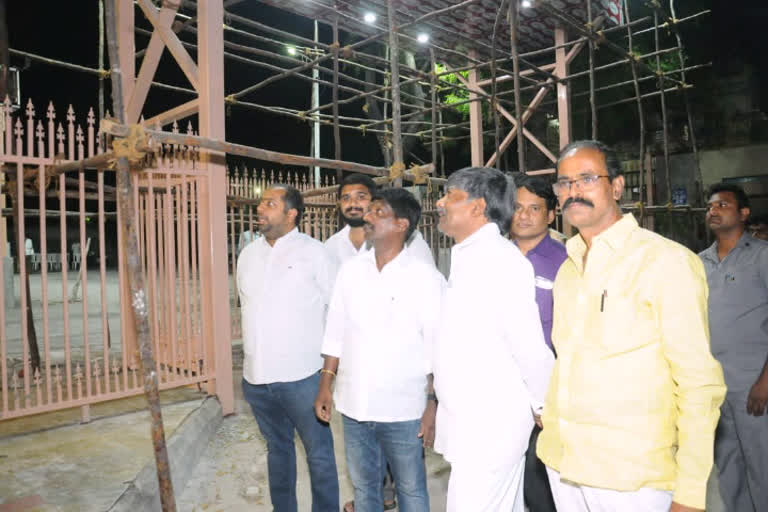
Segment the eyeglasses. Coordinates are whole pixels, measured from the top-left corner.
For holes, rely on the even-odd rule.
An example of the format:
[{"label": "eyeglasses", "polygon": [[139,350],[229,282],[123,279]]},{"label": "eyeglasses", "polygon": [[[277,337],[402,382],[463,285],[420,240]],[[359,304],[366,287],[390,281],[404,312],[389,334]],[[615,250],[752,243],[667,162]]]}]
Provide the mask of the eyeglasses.
[{"label": "eyeglasses", "polygon": [[581,190],[588,191],[594,189],[600,178],[606,178],[611,179],[611,176],[605,175],[594,175],[588,174],[572,180],[564,179],[556,181],[551,187],[556,195],[561,195],[569,192],[574,185],[578,185]]}]

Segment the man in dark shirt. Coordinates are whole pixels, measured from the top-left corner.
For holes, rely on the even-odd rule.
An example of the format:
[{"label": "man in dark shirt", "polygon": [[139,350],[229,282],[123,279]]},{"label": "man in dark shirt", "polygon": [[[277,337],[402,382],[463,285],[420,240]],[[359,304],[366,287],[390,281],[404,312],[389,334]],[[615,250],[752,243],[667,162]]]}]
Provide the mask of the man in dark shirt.
[{"label": "man in dark shirt", "polygon": [[[557,200],[550,184],[543,178],[521,174],[516,180],[517,190],[512,226],[510,235],[520,250],[529,260],[534,268],[537,301],[545,340],[549,348],[553,350],[551,338],[553,301],[552,290],[556,274],[567,257],[565,246],[549,236],[549,226],[554,220]],[[524,480],[524,492],[525,502],[530,512],[555,512],[556,508],[552,496],[545,466],[536,455],[536,442],[541,429],[537,424],[532,433],[526,457]]]}]

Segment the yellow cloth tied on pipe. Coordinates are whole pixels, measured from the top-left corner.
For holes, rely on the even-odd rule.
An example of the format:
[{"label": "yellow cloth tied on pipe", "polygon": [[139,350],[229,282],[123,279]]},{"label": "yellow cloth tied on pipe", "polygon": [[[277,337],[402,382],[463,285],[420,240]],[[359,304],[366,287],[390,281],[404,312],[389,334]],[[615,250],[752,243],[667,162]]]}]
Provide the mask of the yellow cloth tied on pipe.
[{"label": "yellow cloth tied on pipe", "polygon": [[414,185],[419,185],[428,183],[428,174],[425,168],[414,164],[409,170],[413,177],[413,181]]},{"label": "yellow cloth tied on pipe", "polygon": [[[115,138],[112,142],[112,148],[115,156],[114,159],[115,163],[118,158],[127,158],[132,163],[136,163],[142,160],[145,156],[145,149],[148,145],[148,138],[144,129],[141,125],[135,124],[129,126],[129,136],[122,138]],[[110,161],[111,166],[114,161]]]},{"label": "yellow cloth tied on pipe", "polygon": [[392,182],[403,177],[405,169],[404,163],[400,161],[396,161],[389,169],[389,174],[388,178],[390,182]]}]

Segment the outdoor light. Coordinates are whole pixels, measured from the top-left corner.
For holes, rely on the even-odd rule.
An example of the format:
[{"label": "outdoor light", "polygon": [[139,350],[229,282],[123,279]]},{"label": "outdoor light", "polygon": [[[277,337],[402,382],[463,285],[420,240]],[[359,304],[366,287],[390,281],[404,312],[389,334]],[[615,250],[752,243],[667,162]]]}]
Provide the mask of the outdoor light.
[{"label": "outdoor light", "polygon": [[532,4],[531,0],[522,0],[521,3],[521,7],[524,8],[529,8],[533,5]]},{"label": "outdoor light", "polygon": [[292,56],[295,56],[297,52],[296,48],[292,46],[288,46],[287,49],[288,54]]},{"label": "outdoor light", "polygon": [[364,15],[364,21],[369,24],[373,24],[376,20],[377,18],[375,14],[371,12],[366,12]]},{"label": "outdoor light", "polygon": [[424,44],[428,42],[429,40],[429,35],[425,33],[420,33],[419,35],[418,33],[417,40],[418,42]]}]

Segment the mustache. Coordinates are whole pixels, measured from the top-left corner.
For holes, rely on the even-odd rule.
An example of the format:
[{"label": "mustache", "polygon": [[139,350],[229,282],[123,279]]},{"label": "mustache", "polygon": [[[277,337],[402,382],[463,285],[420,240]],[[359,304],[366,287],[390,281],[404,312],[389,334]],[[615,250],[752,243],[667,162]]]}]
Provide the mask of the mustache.
[{"label": "mustache", "polygon": [[587,199],[578,197],[569,197],[562,206],[562,210],[565,210],[573,204],[580,203],[590,207],[594,208],[594,203]]},{"label": "mustache", "polygon": [[361,208],[357,207],[350,207],[343,210],[343,213],[346,214],[353,212],[357,212],[362,213],[365,211]]}]

